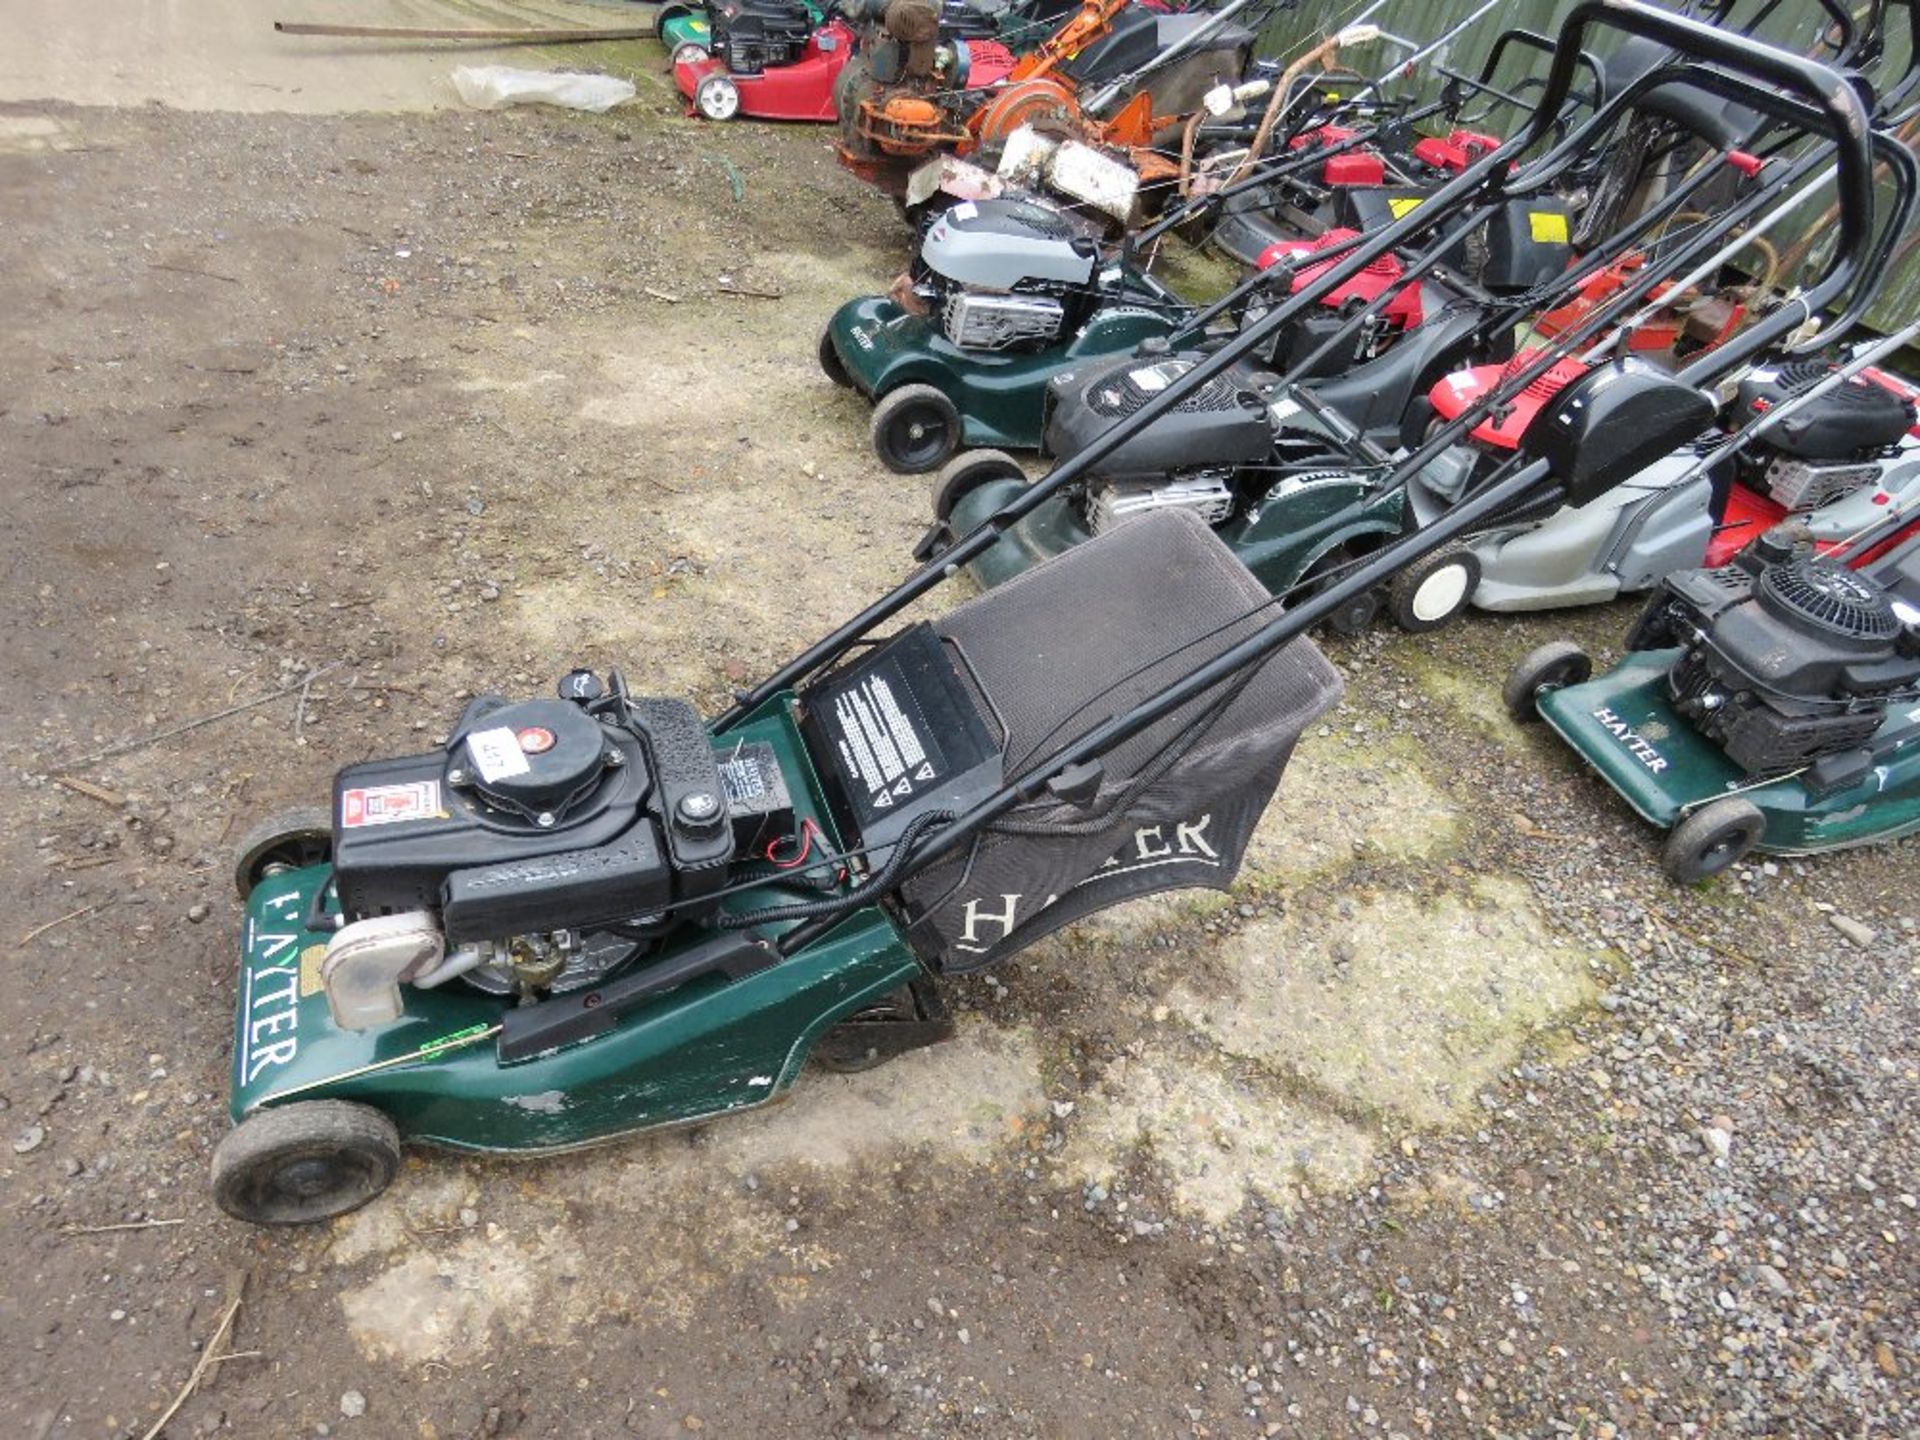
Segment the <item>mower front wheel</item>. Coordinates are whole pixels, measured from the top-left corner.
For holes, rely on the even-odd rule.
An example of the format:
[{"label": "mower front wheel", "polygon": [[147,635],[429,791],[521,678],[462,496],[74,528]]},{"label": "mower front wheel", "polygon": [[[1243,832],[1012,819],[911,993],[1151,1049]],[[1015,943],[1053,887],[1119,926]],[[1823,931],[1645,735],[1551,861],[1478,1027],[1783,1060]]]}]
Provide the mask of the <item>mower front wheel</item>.
[{"label": "mower front wheel", "polygon": [[698,64],[709,58],[710,52],[705,46],[689,41],[681,44],[672,52],[671,63],[676,67],[685,64]]},{"label": "mower front wheel", "polygon": [[734,82],[725,75],[713,74],[701,80],[695,90],[694,103],[701,115],[712,121],[726,121],[735,117],[740,107],[740,93]]},{"label": "mower front wheel", "polygon": [[889,470],[904,474],[925,473],[939,468],[955,454],[961,444],[963,428],[960,414],[951,400],[937,388],[923,384],[907,384],[885,394],[876,406],[871,425],[871,440],[878,458]]},{"label": "mower front wheel", "polygon": [[233,847],[233,874],[240,899],[244,902],[255,886],[270,875],[326,862],[331,859],[332,831],[330,811],[318,806],[299,806],[276,812],[251,827]]},{"label": "mower front wheel", "polygon": [[841,358],[830,328],[821,333],[817,349],[818,362],[822,371],[833,384],[842,388],[851,388],[854,382]]},{"label": "mower front wheel", "polygon": [[1542,693],[1585,682],[1592,674],[1592,660],[1578,645],[1561,639],[1538,647],[1519,662],[1510,674],[1503,688],[1503,702],[1510,717],[1521,725],[1539,721],[1538,698]]},{"label": "mower front wheel", "polygon": [[964,497],[989,484],[1008,479],[1026,483],[1026,474],[1013,458],[1000,450],[965,451],[952,459],[935,474],[932,483],[932,507],[937,521],[948,522]]},{"label": "mower front wheel", "polygon": [[230,1216],[253,1224],[280,1225],[311,1223],[344,1214],[374,1199],[390,1185],[402,1162],[398,1130],[389,1118],[373,1107],[335,1100],[300,1101],[254,1113],[237,1125],[216,1147],[212,1162],[212,1188],[217,1205]]},{"label": "mower front wheel", "polygon": [[1765,830],[1765,817],[1755,805],[1744,798],[1729,797],[1714,801],[1693,812],[1672,831],[1662,851],[1662,867],[1670,879],[1680,884],[1695,884],[1722,873],[1748,854],[1759,841]]},{"label": "mower front wheel", "polygon": [[1449,623],[1468,606],[1481,574],[1479,559],[1471,552],[1461,548],[1434,553],[1410,564],[1395,577],[1389,589],[1389,609],[1396,623],[1407,632],[1418,633],[1436,630]]}]

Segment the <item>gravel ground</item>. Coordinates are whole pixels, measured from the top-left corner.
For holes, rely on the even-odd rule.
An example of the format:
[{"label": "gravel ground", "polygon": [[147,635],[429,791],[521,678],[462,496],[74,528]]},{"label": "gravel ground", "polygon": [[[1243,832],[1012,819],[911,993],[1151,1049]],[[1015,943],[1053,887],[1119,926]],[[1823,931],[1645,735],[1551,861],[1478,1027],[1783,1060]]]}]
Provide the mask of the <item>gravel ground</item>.
[{"label": "gravel ground", "polygon": [[[222,1220],[205,1198],[205,1158],[222,1131],[236,923],[219,856],[253,815],[314,797],[343,761],[421,744],[473,689],[533,690],[575,663],[614,664],[709,706],[901,573],[926,501],[867,457],[862,406],[814,373],[813,334],[841,298],[885,285],[904,253],[890,209],[837,171],[818,132],[689,125],[642,65],[643,103],[616,116],[254,116],[0,106],[0,479],[7,495],[0,756],[10,775],[0,860],[17,945],[0,1004],[0,1240],[17,1259],[0,1317],[14,1382],[0,1393],[0,1431],[33,1437],[145,1435],[246,1283],[223,1361],[166,1433],[409,1437],[688,1435],[1899,1435],[1915,1433],[1916,843],[1758,866],[1686,893],[1658,877],[1653,837],[1562,750],[1499,715],[1497,677],[1532,644],[1568,632],[1605,657],[1633,607],[1331,643],[1349,698],[1302,746],[1233,896],[1145,902],[1053,938],[1001,972],[954,986],[960,1037],[866,1076],[810,1078],[780,1110],[686,1134],[525,1166],[419,1155],[383,1201],[329,1228],[266,1235]],[[272,704],[95,762],[78,758],[286,688]]]}]

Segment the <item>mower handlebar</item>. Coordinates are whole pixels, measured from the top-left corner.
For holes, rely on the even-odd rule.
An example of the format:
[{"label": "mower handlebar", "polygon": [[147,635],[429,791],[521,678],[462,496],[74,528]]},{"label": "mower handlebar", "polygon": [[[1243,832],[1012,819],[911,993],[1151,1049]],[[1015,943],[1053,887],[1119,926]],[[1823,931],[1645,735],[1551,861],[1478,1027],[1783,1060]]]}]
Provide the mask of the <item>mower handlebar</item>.
[{"label": "mower handlebar", "polygon": [[[1609,26],[1661,42],[1808,98],[1829,122],[1840,160],[1841,255],[1827,281],[1833,294],[1856,269],[1855,256],[1871,230],[1873,195],[1866,109],[1854,91],[1830,68],[1650,7],[1639,0],[1583,0],[1560,29],[1546,86],[1523,132],[1474,162],[1419,207],[1385,226],[1146,402],[1105,429],[1090,445],[1011,501],[879,600],[834,630],[736,701],[713,725],[718,734],[740,723],[760,705],[841,657],[848,648],[997,542],[1007,529],[1159,420],[1203,386],[1267,344],[1291,320],[1345,284],[1381,255],[1450,221],[1458,209],[1484,201],[1488,188],[1500,189],[1513,162],[1552,131],[1569,94],[1582,43],[1595,26]],[[1438,546],[1453,532],[1443,522],[1381,552],[1406,562],[1426,552],[1422,538]],[[1616,97],[1573,131],[1561,149],[1606,131],[1619,117]],[[1285,624],[1261,632],[1268,655],[1305,629]],[[1151,712],[1131,734],[1168,712],[1182,687],[1177,685],[1145,707]],[[1290,614],[1315,620],[1324,612],[1312,602]],[[958,830],[993,818],[973,813],[951,828]],[[944,847],[947,831],[929,844]]]}]

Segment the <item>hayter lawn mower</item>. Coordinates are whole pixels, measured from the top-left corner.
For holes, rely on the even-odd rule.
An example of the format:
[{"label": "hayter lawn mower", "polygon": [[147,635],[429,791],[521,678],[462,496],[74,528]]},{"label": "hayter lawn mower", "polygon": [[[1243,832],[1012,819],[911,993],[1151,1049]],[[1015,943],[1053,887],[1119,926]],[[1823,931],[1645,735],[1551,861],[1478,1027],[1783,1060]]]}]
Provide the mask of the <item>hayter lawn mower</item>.
[{"label": "hayter lawn mower", "polygon": [[[1518,721],[1544,719],[1646,821],[1670,832],[1663,849],[1662,868],[1678,884],[1706,880],[1755,852],[1800,855],[1882,841],[1920,830],[1920,534],[1883,547],[1912,517],[1895,514],[1836,554],[1820,557],[1802,528],[1789,524],[1768,532],[1724,566],[1668,576],[1627,639],[1627,656],[1609,673],[1591,680],[1591,659],[1567,641],[1541,647],[1518,664],[1506,686],[1507,707]],[[1879,557],[1857,569],[1848,566],[1871,552]]]},{"label": "hayter lawn mower", "polygon": [[[935,977],[1004,959],[1047,932],[1127,898],[1175,886],[1228,884],[1299,732],[1337,696],[1338,675],[1303,636],[1327,612],[1516,501],[1587,500],[1693,433],[1705,402],[1672,379],[1611,367],[1570,386],[1542,416],[1525,454],[1436,526],[1394,542],[1285,613],[1195,516],[1162,513],[1121,528],[1007,586],[863,647],[953,568],[927,565],[704,724],[686,701],[637,698],[619,677],[571,673],[554,700],[474,700],[442,749],[343,768],[329,814],[270,824],[242,848],[237,874],[246,908],[231,1104],[237,1125],[215,1151],[213,1191],[227,1212],[262,1224],[319,1220],[367,1201],[393,1178],[403,1141],[512,1152],[564,1149],[777,1100],[812,1054],[857,1067],[943,1034]],[[1597,23],[1658,35],[1858,114],[1858,103],[1827,69],[1624,0],[1588,0],[1568,18],[1563,50]],[[1291,296],[1111,429],[1118,446],[1249,355],[1313,293]],[[1487,160],[1503,167],[1545,130],[1572,73],[1557,53],[1534,128]],[[1354,251],[1354,270],[1418,230],[1412,217]],[[950,557],[962,565],[996,538],[991,526],[959,540]],[[1488,178],[1469,170],[1461,196]]]}]

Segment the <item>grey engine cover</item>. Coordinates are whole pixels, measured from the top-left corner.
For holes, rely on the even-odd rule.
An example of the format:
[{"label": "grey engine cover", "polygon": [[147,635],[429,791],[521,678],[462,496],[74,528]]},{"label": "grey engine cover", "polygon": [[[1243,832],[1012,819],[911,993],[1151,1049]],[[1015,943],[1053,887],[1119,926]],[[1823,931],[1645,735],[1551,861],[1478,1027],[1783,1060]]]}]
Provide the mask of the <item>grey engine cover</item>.
[{"label": "grey engine cover", "polygon": [[938,219],[928,232],[920,255],[929,268],[951,283],[1009,292],[1024,281],[1083,286],[1091,282],[1098,260],[1097,247],[1050,210],[1024,202],[990,200],[957,204]]}]

